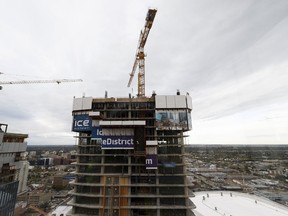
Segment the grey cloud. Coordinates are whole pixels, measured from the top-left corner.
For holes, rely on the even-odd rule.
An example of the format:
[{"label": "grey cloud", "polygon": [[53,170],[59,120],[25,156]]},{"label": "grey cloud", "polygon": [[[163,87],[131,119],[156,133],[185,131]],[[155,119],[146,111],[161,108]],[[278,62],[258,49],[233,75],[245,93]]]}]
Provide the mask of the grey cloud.
[{"label": "grey cloud", "polygon": [[[261,107],[268,107],[276,103],[281,103],[285,98],[286,100],[286,95],[281,95],[281,96],[274,94],[276,93],[271,93],[269,96],[268,94],[260,96],[256,98],[252,98],[246,101],[239,101],[239,102],[236,106],[228,107],[224,107],[220,110],[211,111],[204,114],[197,120],[205,121],[209,120],[208,121],[217,119],[231,115],[237,114],[244,113],[247,111],[255,111]],[[221,100],[225,102],[225,99]],[[211,105],[211,106],[213,110],[213,105]],[[218,102],[221,103],[221,101]]]},{"label": "grey cloud", "polygon": [[[286,39],[288,35],[287,22],[288,1],[216,1],[184,0],[180,2],[171,0],[149,1],[142,2],[126,0],[120,2],[92,1],[81,2],[62,1],[36,2],[0,3],[0,72],[29,75],[42,79],[69,78],[82,78],[85,82],[61,85],[11,86],[0,93],[0,114],[2,119],[31,134],[31,142],[57,142],[56,134],[70,133],[72,96],[81,97],[84,92],[87,96],[102,97],[107,89],[109,96],[127,96],[132,90],[126,87],[133,62],[140,31],[143,26],[148,6],[159,8],[146,45],[146,93],[148,97],[154,89],[159,94],[174,94],[178,88],[183,93],[189,92],[193,99],[194,109],[192,114],[203,120],[218,119],[245,110],[256,110],[269,103],[282,103],[286,98],[283,93],[287,89],[281,86],[277,90],[277,78],[271,85],[271,91],[241,97],[236,100],[234,91],[228,94],[226,92],[250,80],[243,79],[268,67],[286,63],[288,50]],[[133,82],[133,93],[137,92],[137,76]],[[267,78],[273,77],[272,72]],[[55,120],[58,125],[52,125]],[[261,85],[258,90],[265,86]]]}]

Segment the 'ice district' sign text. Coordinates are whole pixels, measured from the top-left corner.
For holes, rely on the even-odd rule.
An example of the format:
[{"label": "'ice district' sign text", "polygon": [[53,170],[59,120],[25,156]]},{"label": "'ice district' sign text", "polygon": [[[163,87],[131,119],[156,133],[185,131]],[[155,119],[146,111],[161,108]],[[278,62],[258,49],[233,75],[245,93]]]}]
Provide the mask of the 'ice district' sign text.
[{"label": "'ice district' sign text", "polygon": [[133,149],[134,147],[134,141],[132,137],[128,136],[109,136],[103,136],[101,145],[102,149]]},{"label": "'ice district' sign text", "polygon": [[117,135],[113,136],[112,135],[108,136],[107,135],[103,135],[102,129],[99,127],[93,127],[92,130],[92,134],[91,138],[94,139],[101,139],[101,148],[104,149],[133,149],[134,147],[134,141],[133,136],[121,136]]}]

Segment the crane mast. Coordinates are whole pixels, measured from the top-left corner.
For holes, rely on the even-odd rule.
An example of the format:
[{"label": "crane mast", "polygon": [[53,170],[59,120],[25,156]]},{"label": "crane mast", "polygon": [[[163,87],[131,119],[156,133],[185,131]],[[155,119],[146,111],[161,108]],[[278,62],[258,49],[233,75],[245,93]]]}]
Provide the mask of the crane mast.
[{"label": "crane mast", "polygon": [[151,9],[150,7],[147,14],[145,23],[144,28],[145,29],[141,30],[137,49],[136,53],[136,57],[133,66],[132,71],[130,74],[130,78],[128,84],[129,88],[131,84],[136,70],[137,66],[139,66],[138,81],[138,97],[145,97],[145,59],[144,48],[151,28],[157,11],[156,9]]}]

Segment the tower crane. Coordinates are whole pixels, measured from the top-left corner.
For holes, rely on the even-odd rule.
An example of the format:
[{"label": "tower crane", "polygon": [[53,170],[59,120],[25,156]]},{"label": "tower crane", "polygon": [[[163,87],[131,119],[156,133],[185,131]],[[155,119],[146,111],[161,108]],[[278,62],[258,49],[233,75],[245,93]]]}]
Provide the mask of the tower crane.
[{"label": "tower crane", "polygon": [[[19,84],[32,84],[49,83],[56,83],[58,84],[66,82],[81,82],[84,80],[80,79],[56,79],[52,80],[28,80],[12,81],[0,81],[0,86],[0,90],[2,90],[2,86],[1,85]],[[5,74],[1,72],[0,72],[0,74]]]},{"label": "tower crane", "polygon": [[147,13],[145,25],[143,30],[141,30],[137,49],[136,53],[136,57],[133,66],[132,71],[130,74],[130,78],[128,83],[128,87],[130,87],[132,81],[137,67],[139,64],[138,83],[138,97],[145,97],[145,60],[144,47],[146,43],[148,36],[150,30],[152,26],[157,10],[155,9],[150,8]]}]

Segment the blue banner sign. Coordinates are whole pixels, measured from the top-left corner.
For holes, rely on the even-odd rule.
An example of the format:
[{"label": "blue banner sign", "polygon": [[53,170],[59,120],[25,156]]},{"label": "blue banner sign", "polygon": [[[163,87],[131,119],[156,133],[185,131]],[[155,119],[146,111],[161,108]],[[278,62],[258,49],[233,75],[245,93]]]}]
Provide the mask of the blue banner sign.
[{"label": "blue banner sign", "polygon": [[146,155],[146,163],[145,161],[146,165],[146,169],[157,169],[158,165],[158,155]]},{"label": "blue banner sign", "polygon": [[132,136],[102,136],[101,148],[104,149],[133,149],[134,147],[134,140]]},{"label": "blue banner sign", "polygon": [[92,127],[92,131],[91,138],[94,139],[102,138],[103,136],[102,128],[100,127]]},{"label": "blue banner sign", "polygon": [[109,135],[103,135],[102,128],[100,127],[93,127],[92,130],[92,134],[91,139],[100,139],[101,141],[101,148],[104,149],[134,149],[134,138],[133,136]]},{"label": "blue banner sign", "polygon": [[87,115],[75,115],[73,120],[72,131],[76,132],[91,131],[92,129],[92,122],[91,118]]}]

